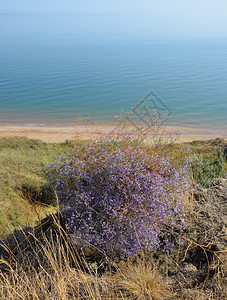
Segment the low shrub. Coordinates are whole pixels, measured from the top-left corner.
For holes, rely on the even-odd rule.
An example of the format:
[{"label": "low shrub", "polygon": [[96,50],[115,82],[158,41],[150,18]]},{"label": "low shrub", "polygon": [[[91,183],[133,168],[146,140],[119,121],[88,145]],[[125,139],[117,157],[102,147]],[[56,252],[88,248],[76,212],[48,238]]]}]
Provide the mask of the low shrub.
[{"label": "low shrub", "polygon": [[50,190],[49,185],[50,184],[44,183],[43,184],[39,186],[37,184],[36,186],[34,185],[22,184],[18,189],[25,200],[26,198],[30,203],[37,204],[37,203],[47,205],[52,205],[56,204],[54,198],[55,195],[54,195],[53,191]]},{"label": "low shrub", "polygon": [[194,154],[191,159],[192,165],[193,176],[196,182],[207,188],[211,185],[212,181],[212,179],[216,178],[221,177],[224,175],[225,171],[225,162],[224,157],[222,151],[218,148],[215,153],[206,157],[201,156],[203,155],[198,155]]},{"label": "low shrub", "polygon": [[60,207],[64,216],[69,230],[72,234],[76,244],[84,249],[92,245],[111,257],[131,255],[136,255],[143,248],[155,249],[164,248],[170,249],[173,245],[169,238],[160,227],[166,226],[176,230],[183,230],[187,211],[184,202],[185,193],[189,187],[187,180],[188,164],[183,168],[178,168],[170,158],[162,156],[148,148],[128,142],[107,141],[92,142],[85,145],[81,148],[74,148],[71,155],[67,157],[62,157],[48,168],[47,172],[49,181],[57,194]]}]

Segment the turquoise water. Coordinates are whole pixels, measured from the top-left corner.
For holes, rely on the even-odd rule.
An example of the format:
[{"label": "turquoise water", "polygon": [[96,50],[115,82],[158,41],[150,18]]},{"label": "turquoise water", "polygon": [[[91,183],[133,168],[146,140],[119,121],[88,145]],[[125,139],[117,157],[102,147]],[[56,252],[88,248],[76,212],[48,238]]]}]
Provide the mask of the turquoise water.
[{"label": "turquoise water", "polygon": [[93,39],[78,38],[72,32],[65,35],[64,31],[55,35],[36,34],[19,32],[13,30],[5,32],[0,29],[1,44],[0,49],[0,125],[71,125],[75,123],[78,116],[84,117],[91,115],[99,122],[106,124],[116,122],[115,117],[122,109],[128,111],[137,103],[140,98],[152,91],[160,98],[171,111],[170,126],[178,126],[210,128],[217,130],[227,131],[227,40],[154,41],[148,40]]}]

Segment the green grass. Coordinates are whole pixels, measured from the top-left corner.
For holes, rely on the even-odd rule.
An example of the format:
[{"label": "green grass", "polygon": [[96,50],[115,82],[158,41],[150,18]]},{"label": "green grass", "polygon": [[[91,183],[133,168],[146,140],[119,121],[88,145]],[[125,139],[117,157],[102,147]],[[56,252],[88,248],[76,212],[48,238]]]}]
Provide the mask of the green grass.
[{"label": "green grass", "polygon": [[[50,270],[44,270],[40,273],[31,267],[29,273],[19,265],[16,270],[12,270],[9,277],[0,275],[0,295],[1,299],[53,299],[176,299],[223,299],[216,296],[216,287],[220,289],[220,294],[224,289],[225,283],[222,268],[218,266],[218,272],[211,283],[212,287],[216,284],[214,291],[209,296],[201,284],[192,289],[182,287],[182,292],[175,298],[175,282],[168,281],[168,268],[172,267],[171,272],[176,269],[179,263],[178,258],[181,252],[181,246],[172,254],[167,255],[156,253],[152,256],[149,252],[145,258],[139,257],[137,262],[132,261],[120,261],[113,273],[110,268],[101,276],[97,274],[99,266],[93,263],[88,265],[90,272],[85,272],[71,268],[69,264],[62,266],[53,257],[52,245],[50,243],[50,251],[46,251],[46,260],[50,262]],[[75,145],[79,156],[81,147],[84,141],[77,140],[73,141],[69,140],[64,143],[45,143],[41,141],[18,137],[11,138],[0,138],[0,228],[2,233],[6,234],[15,228],[22,227],[27,225],[32,226],[41,218],[58,209],[51,202],[54,196],[46,184],[45,173],[46,167],[56,160],[62,154],[67,154]],[[166,148],[166,153],[179,162],[183,162],[186,156],[198,155],[206,159],[214,157],[216,152],[216,147],[212,146],[210,141],[205,142],[200,141],[191,143],[173,144]],[[188,246],[182,256],[186,256],[189,250]],[[60,251],[62,254],[64,249],[59,246]]]},{"label": "green grass", "polygon": [[[184,161],[185,157],[187,156],[191,158],[192,157],[197,157],[209,162],[208,165],[213,165],[213,162],[217,161],[218,163],[222,164],[222,170],[218,173],[215,175],[223,175],[227,173],[227,158],[225,161],[223,156],[222,155],[222,151],[220,151],[220,157],[218,153],[220,149],[220,148],[211,144],[216,140],[209,140],[207,141],[198,141],[188,142],[177,144],[173,144],[169,146],[167,150],[167,154],[172,157],[179,162]],[[194,180],[197,181],[197,176],[196,174]]]},{"label": "green grass", "polygon": [[[48,165],[55,161],[61,154],[68,153],[72,147],[76,145],[78,146],[83,142],[79,141],[67,141],[61,144],[53,143],[45,143],[39,140],[33,140],[21,137],[15,137],[11,138],[0,138],[0,227],[3,232],[8,231],[9,227],[13,228],[26,225],[32,225],[38,220],[37,211],[42,217],[56,210],[54,206],[40,204],[34,202],[49,202],[45,200],[51,197],[50,193],[45,187],[46,182],[45,180],[44,171]],[[22,195],[23,191],[24,198]]]},{"label": "green grass", "polygon": [[[62,154],[67,154],[75,145],[79,149],[84,141],[78,140],[68,140],[63,143],[46,143],[40,140],[34,140],[22,137],[13,137],[9,138],[5,137],[0,139],[0,229],[5,232],[12,228],[28,225],[33,225],[39,219],[38,215],[42,217],[57,210],[51,203],[53,196],[47,187],[44,172],[47,166],[53,162]],[[214,154],[216,148],[212,146],[210,141],[199,141],[190,143],[174,144],[167,148],[167,154],[173,157],[178,161],[184,161],[185,155],[200,155],[205,158],[210,157]],[[224,168],[227,172],[227,167]]]}]

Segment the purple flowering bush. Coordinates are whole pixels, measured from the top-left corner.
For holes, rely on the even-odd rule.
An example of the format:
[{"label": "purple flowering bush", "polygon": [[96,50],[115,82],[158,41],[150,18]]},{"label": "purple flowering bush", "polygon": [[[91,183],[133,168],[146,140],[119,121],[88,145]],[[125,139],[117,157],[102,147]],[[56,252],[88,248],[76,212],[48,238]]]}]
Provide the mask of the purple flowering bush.
[{"label": "purple flowering bush", "polygon": [[48,178],[58,197],[59,204],[66,221],[68,228],[74,239],[76,245],[84,249],[92,245],[111,257],[123,257],[127,255],[136,255],[143,248],[156,249],[165,248],[170,249],[173,245],[170,238],[162,228],[166,227],[180,231],[184,228],[187,211],[184,202],[185,193],[189,187],[186,178],[188,168],[178,168],[170,158],[163,156],[148,148],[130,142],[100,141],[86,144],[82,147],[73,149],[72,154],[68,157],[62,157],[48,168]]}]

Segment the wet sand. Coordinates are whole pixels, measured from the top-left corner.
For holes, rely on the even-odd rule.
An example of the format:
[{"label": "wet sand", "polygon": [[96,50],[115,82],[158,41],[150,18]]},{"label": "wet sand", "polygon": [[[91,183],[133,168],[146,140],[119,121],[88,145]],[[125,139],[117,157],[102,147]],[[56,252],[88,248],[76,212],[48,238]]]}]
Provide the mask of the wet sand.
[{"label": "wet sand", "polygon": [[[101,125],[99,126],[81,126],[63,127],[29,126],[0,126],[0,137],[7,137],[17,136],[26,137],[32,139],[40,139],[46,142],[55,142],[60,143],[66,140],[74,139],[78,138],[85,139],[96,138],[104,134],[108,134],[116,130],[116,125]],[[199,128],[191,128],[177,127],[179,128],[171,127],[167,127],[165,131],[165,137],[173,134],[173,138],[175,132],[179,132],[179,138],[176,140],[179,142],[185,142],[199,140],[205,140],[219,138],[223,138],[227,140],[227,130],[225,133],[224,129],[222,132]]]}]

